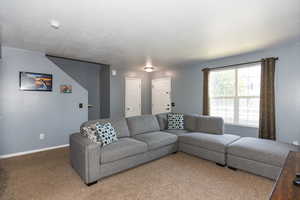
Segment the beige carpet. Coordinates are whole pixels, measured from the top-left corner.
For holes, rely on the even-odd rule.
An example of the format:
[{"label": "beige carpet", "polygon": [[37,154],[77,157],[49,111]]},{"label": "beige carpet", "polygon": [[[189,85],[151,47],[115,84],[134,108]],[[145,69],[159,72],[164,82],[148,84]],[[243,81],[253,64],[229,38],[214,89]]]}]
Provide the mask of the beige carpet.
[{"label": "beige carpet", "polygon": [[182,153],[177,153],[107,178],[90,187],[87,187],[69,165],[68,154],[68,148],[55,150],[2,160],[0,160],[0,200],[7,200],[78,200],[111,200],[126,199],[130,200],[143,199],[163,200],[170,199],[174,200],[178,199],[187,200],[199,199],[208,200],[254,200],[267,199],[272,189],[273,182],[267,179],[239,171],[234,171],[217,166],[213,163]]}]

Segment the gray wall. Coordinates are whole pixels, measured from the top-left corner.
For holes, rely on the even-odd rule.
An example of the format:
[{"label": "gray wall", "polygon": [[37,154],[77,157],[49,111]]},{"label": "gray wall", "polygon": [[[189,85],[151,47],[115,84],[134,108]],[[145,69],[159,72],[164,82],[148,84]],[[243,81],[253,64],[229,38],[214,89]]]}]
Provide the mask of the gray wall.
[{"label": "gray wall", "polygon": [[108,64],[107,66],[103,66],[101,69],[100,76],[100,109],[101,113],[100,117],[103,118],[110,118],[110,67]]},{"label": "gray wall", "polygon": [[142,114],[150,114],[151,110],[150,105],[151,105],[150,98],[151,100],[150,91],[150,83],[149,74],[145,72],[141,71],[126,69],[118,69],[117,71],[117,75],[115,76],[111,76],[110,83],[111,92],[110,93],[110,99],[111,105],[110,103],[111,118],[119,118],[124,117],[125,109],[125,77],[134,77],[141,78],[142,80]]},{"label": "gray wall", "polygon": [[201,69],[196,67],[192,67],[186,68],[182,67],[180,68],[172,68],[161,71],[158,71],[151,74],[151,79],[159,78],[164,77],[171,77],[172,91],[171,96],[172,102],[175,102],[175,107],[171,107],[173,112],[192,113],[198,113],[201,111],[202,99],[202,87]]},{"label": "gray wall", "polygon": [[[2,52],[2,56],[0,70],[0,155],[2,155],[50,147],[69,143],[69,135],[79,130],[80,124],[88,119],[87,105],[88,101],[88,92],[74,80],[58,67],[46,58],[44,54],[36,52],[12,48],[3,47]],[[53,92],[45,92],[19,91],[19,71],[27,71],[53,74]],[[61,94],[59,90],[60,84],[71,84],[73,87],[73,94]],[[39,139],[39,133],[46,133],[44,141]],[[83,109],[78,108],[79,103],[85,104]]]},{"label": "gray wall", "polygon": [[0,60],[2,57],[2,26],[0,23]]},{"label": "gray wall", "polygon": [[[42,53],[35,52],[5,47],[2,49],[3,57],[0,62],[0,155],[37,149],[59,145],[67,144],[69,134],[78,130],[81,123],[88,118],[86,105],[88,101],[88,92],[74,80],[58,67],[47,59]],[[112,118],[119,118],[124,116],[125,104],[125,77],[140,77],[142,81],[142,114],[151,114],[151,78],[172,76],[172,99],[176,104],[172,111],[190,113],[202,113],[202,68],[211,67],[255,60],[265,57],[276,56],[280,57],[276,67],[276,107],[278,140],[288,142],[295,140],[300,141],[300,129],[298,123],[300,116],[300,92],[299,88],[300,82],[300,66],[299,45],[289,45],[258,52],[241,55],[183,67],[171,68],[152,73],[127,69],[117,70],[117,76],[111,76],[110,72],[106,71],[110,76],[110,110]],[[18,90],[18,71],[33,71],[53,74],[54,80],[53,92],[23,92]],[[226,126],[226,132],[246,136],[257,137],[257,129],[248,127]],[[59,84],[73,84],[73,94],[59,94]],[[39,140],[39,133],[46,133],[46,140]],[[85,106],[83,110],[78,108],[78,102],[83,102]]]},{"label": "gray wall", "polygon": [[[276,65],[276,108],[277,138],[279,141],[290,142],[296,140],[300,141],[300,128],[299,124],[300,114],[300,91],[299,87],[300,83],[300,44],[297,45],[288,45],[257,52],[231,57],[215,60],[210,62],[200,63],[185,67],[166,69],[152,74],[152,78],[163,76],[172,76],[173,80],[173,92],[172,97],[177,106],[174,109],[175,112],[198,113],[202,113],[202,73],[201,69],[205,67],[214,67],[256,60],[266,57],[280,57]],[[258,137],[258,129],[254,128],[235,126],[226,126],[226,132],[246,136]]]},{"label": "gray wall", "polygon": [[[100,119],[102,114],[101,107],[101,96],[109,95],[108,91],[110,86],[105,83],[108,82],[109,83],[101,73],[103,68],[107,68],[107,66],[105,65],[87,62],[58,57],[52,56],[46,56],[64,71],[85,88],[88,92],[88,103],[94,106],[90,107],[88,112],[89,120]],[[103,105],[102,107],[109,107],[109,102],[105,101],[106,105]],[[105,117],[108,110],[104,110]],[[104,80],[101,80],[101,75]],[[108,87],[108,89],[104,88]]]}]

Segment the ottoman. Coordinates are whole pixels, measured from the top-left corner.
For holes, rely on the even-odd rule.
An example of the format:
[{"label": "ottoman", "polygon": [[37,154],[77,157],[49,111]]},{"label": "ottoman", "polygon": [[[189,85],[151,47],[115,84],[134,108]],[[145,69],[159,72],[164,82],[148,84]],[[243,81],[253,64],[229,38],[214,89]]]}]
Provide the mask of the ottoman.
[{"label": "ottoman", "polygon": [[244,137],[230,144],[227,149],[227,163],[228,167],[243,170],[251,173],[269,178],[275,180],[279,175],[289,151],[299,151],[299,148],[293,145],[275,141],[271,140],[263,139],[256,138]]}]

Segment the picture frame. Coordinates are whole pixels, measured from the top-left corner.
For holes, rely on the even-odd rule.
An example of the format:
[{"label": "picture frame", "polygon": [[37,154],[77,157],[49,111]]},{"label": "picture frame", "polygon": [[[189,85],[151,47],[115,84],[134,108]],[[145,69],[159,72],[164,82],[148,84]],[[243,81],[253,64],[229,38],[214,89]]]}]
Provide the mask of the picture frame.
[{"label": "picture frame", "polygon": [[72,85],[68,85],[64,84],[66,85],[60,85],[60,93],[64,93],[69,94],[67,93],[72,93]]},{"label": "picture frame", "polygon": [[53,78],[52,74],[48,74],[31,72],[26,72],[23,71],[19,72],[19,89],[22,91],[40,91],[51,92],[53,88]]}]

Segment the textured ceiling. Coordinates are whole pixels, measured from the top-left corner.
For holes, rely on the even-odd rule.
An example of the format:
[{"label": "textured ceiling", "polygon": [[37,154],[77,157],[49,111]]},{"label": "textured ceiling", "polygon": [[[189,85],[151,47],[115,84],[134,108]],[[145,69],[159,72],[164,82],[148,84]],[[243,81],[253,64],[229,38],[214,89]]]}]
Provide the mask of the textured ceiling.
[{"label": "textured ceiling", "polygon": [[[99,62],[110,64],[114,67],[142,67],[147,59],[151,59],[154,65],[162,67],[187,63],[196,60],[200,61],[249,52],[300,38],[300,0],[188,0],[182,1],[168,0],[64,0],[0,0],[0,21],[2,28],[2,45],[41,51],[50,54]],[[61,22],[61,27],[56,30],[50,27],[49,22],[52,18]]]}]

